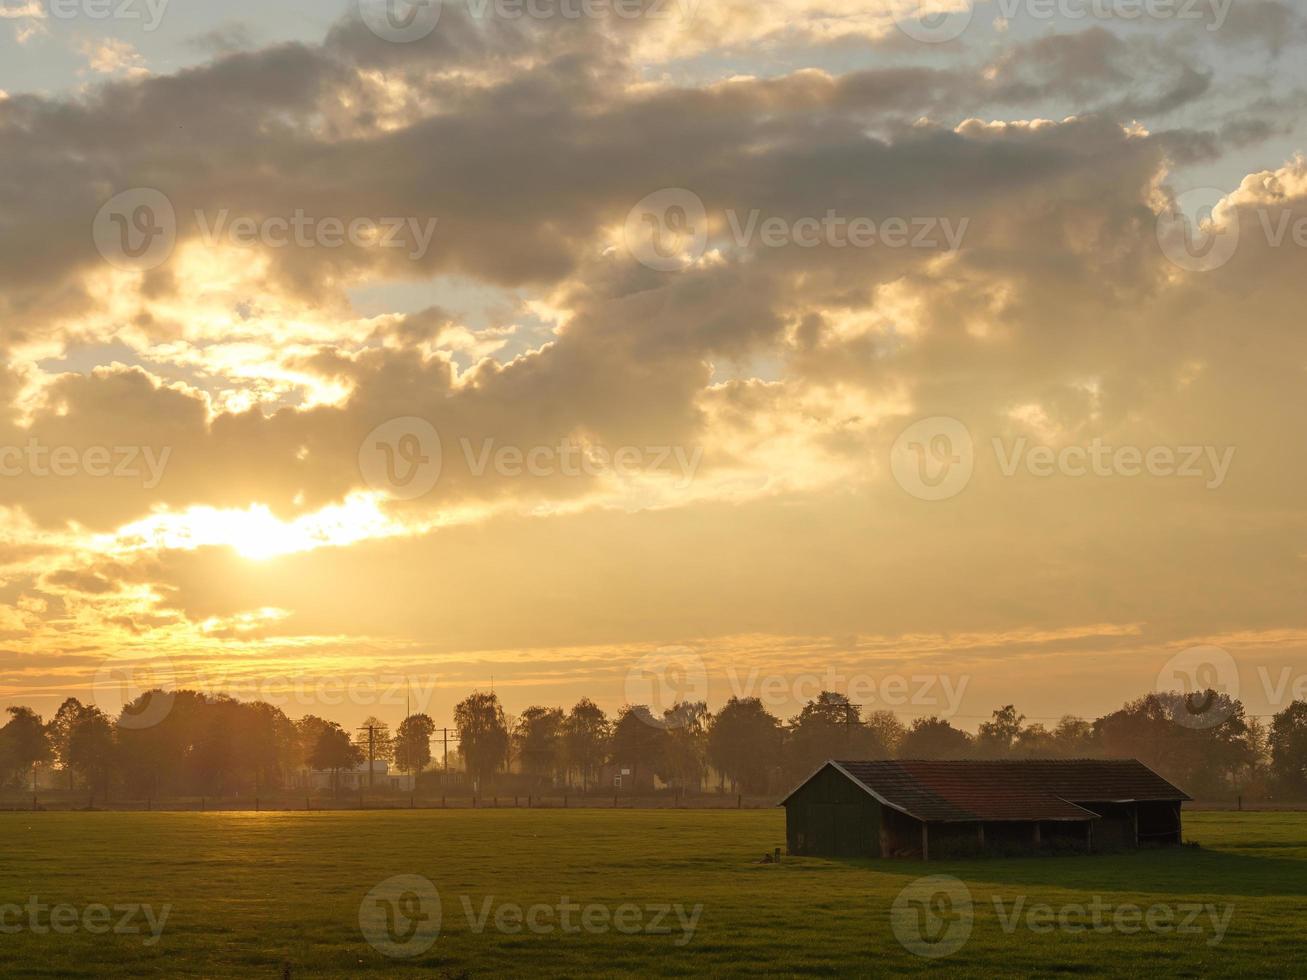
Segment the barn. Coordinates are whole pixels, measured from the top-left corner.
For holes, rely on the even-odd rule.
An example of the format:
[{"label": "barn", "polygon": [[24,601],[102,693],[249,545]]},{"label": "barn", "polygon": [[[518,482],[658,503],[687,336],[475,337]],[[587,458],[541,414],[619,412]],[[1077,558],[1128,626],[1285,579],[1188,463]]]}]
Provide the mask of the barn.
[{"label": "barn", "polygon": [[912,857],[920,858],[1057,849],[1118,850],[1181,842],[1181,803],[1191,798],[1137,760],[1039,760],[987,761],[827,761],[785,798],[788,851],[795,855]]}]

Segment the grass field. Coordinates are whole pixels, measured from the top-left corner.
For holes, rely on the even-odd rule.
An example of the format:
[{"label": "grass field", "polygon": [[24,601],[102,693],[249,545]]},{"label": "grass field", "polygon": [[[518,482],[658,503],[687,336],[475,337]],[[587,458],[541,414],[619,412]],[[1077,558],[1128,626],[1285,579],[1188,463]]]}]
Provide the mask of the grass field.
[{"label": "grass field", "polygon": [[[1307,976],[1303,936],[1307,895],[1307,813],[1198,813],[1186,815],[1186,836],[1202,846],[1110,856],[919,862],[789,859],[778,865],[755,863],[784,840],[782,811],[421,811],[359,813],[0,813],[0,971],[27,976],[282,976],[283,963],[303,978],[394,971],[430,976],[787,974],[796,975],[940,972],[951,975]],[[947,957],[931,959],[907,951],[891,925],[891,906],[904,887],[925,875],[955,875],[971,893],[974,920],[964,945]],[[395,875],[420,875],[438,888],[440,913],[397,892],[366,897],[375,886]],[[360,905],[373,938],[432,942],[424,953],[408,959],[389,958],[368,941],[360,924]],[[959,921],[957,910],[932,906],[942,919],[908,917],[927,930]],[[72,905],[76,911],[58,913],[64,933],[45,932],[52,911],[31,910],[33,898],[42,906]],[[99,933],[142,905],[124,925],[141,931]],[[391,933],[375,931],[389,908]],[[517,918],[518,906],[531,917],[535,933]]]}]

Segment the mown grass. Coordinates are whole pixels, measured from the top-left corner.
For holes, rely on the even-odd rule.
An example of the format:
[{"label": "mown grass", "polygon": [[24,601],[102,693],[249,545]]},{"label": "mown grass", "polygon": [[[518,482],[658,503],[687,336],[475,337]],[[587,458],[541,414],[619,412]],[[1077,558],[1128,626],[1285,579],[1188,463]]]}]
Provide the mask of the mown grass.
[{"label": "mown grass", "polygon": [[[1307,974],[1302,940],[1307,886],[1307,813],[1202,813],[1186,815],[1186,836],[1202,846],[1110,856],[916,862],[786,859],[779,865],[755,863],[785,839],[782,811],[418,811],[353,813],[0,813],[0,904],[45,903],[172,906],[160,942],[150,947],[146,935],[36,934],[28,929],[0,936],[0,972],[26,976],[280,976],[285,963],[296,977],[342,976],[389,970],[427,976],[874,975],[927,972],[961,976],[999,975],[1278,976]],[[1227,931],[1218,943],[1206,915],[1199,934],[1098,932],[1006,930],[992,897],[1008,911],[1015,905],[1087,903],[1233,906]],[[499,932],[492,918],[480,932],[466,920],[464,896],[478,915],[490,896],[492,910],[504,903],[622,906],[703,905],[691,940],[670,914],[671,934]],[[926,960],[903,949],[891,930],[889,909],[899,890],[920,876],[941,874],[964,879],[974,896],[975,922],[966,946],[944,959]],[[372,886],[398,873],[424,875],[440,889],[441,934],[427,953],[410,960],[389,959],[367,943],[359,927],[359,906]]]}]

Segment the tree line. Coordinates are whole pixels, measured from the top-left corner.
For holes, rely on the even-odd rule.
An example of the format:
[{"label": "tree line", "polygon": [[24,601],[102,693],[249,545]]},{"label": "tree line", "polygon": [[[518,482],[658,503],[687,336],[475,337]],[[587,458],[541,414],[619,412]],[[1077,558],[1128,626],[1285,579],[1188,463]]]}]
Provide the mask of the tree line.
[{"label": "tree line", "polygon": [[[1198,798],[1307,799],[1307,702],[1295,701],[1265,725],[1234,699],[1208,691],[1201,695],[1151,693],[1093,721],[1067,715],[1052,726],[1029,721],[1011,704],[998,709],[972,735],[935,716],[904,723],[888,710],[864,712],[839,693],[823,692],[784,722],[756,698],[731,698],[714,714],[704,702],[680,703],[656,715],[647,705],[625,705],[613,718],[587,697],[570,708],[533,705],[511,718],[494,693],[474,692],[454,707],[455,750],[451,762],[478,793],[509,785],[540,792],[620,786],[640,791],[781,793],[828,758],[1000,759],[1009,758],[1138,758]],[[12,706],[0,734],[0,788],[25,789],[40,770],[56,773],[61,785],[106,799],[111,792],[135,798],[194,795],[235,796],[288,790],[296,773],[306,769],[330,773],[337,788],[340,773],[377,759],[420,777],[447,764],[433,759],[431,742],[437,726],[427,714],[411,714],[393,729],[375,717],[353,732],[311,713],[294,721],[274,705],[182,690],[146,692],[112,718],[97,707],[69,697],[48,722],[28,707]]]}]

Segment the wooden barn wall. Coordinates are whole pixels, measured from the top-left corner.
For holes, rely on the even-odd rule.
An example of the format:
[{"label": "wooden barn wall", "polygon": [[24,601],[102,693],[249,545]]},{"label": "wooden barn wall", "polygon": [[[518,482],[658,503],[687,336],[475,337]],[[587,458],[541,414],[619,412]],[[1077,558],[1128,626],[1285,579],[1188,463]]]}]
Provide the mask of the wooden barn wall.
[{"label": "wooden barn wall", "polygon": [[880,856],[881,807],[878,802],[833,768],[826,767],[787,801],[787,846],[790,853],[827,856]]}]

